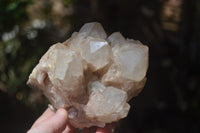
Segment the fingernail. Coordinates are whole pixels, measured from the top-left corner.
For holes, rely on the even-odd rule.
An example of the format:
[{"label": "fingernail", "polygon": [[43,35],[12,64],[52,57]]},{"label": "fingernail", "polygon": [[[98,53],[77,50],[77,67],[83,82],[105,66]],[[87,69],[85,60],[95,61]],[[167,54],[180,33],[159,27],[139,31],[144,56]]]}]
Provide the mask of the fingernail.
[{"label": "fingernail", "polygon": [[54,106],[50,104],[48,104],[49,109],[54,112],[56,112],[56,108],[52,107]]}]

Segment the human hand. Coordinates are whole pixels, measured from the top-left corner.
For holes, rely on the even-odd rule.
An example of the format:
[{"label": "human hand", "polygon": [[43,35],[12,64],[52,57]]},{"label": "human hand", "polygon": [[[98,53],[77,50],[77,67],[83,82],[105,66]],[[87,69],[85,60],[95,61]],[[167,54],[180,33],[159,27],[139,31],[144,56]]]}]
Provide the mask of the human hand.
[{"label": "human hand", "polygon": [[[56,113],[52,111],[48,108],[35,122],[31,128],[28,132],[29,133],[75,133],[79,130],[71,126],[68,122],[68,117],[67,112],[65,109],[61,109],[63,108],[57,110]],[[103,128],[92,127],[90,128],[84,128],[82,131],[82,133],[112,133],[114,132],[115,124],[108,124]]]}]

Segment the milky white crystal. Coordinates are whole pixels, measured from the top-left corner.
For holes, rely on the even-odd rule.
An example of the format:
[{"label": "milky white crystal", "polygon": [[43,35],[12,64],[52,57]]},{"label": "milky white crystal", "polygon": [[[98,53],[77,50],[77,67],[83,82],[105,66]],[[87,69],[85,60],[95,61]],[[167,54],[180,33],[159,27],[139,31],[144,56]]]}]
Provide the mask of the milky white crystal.
[{"label": "milky white crystal", "polygon": [[79,32],[74,32],[71,37],[63,43],[53,44],[40,60],[38,65],[33,70],[29,77],[28,83],[31,87],[41,89],[53,106],[57,109],[63,107],[68,111],[69,121],[74,127],[79,128],[95,126],[104,127],[106,123],[109,123],[117,121],[127,116],[130,108],[128,101],[139,94],[144,86],[146,81],[146,74],[148,66],[148,47],[144,45],[140,42],[132,39],[125,39],[120,32],[115,32],[108,37],[100,23],[94,22],[83,25]]},{"label": "milky white crystal", "polygon": [[87,23],[82,26],[79,32],[80,33],[85,33],[89,36],[97,38],[106,39],[107,37],[107,35],[104,30],[101,24],[96,22],[95,23],[91,22],[92,23]]},{"label": "milky white crystal", "polygon": [[109,41],[107,42],[110,42],[111,47],[114,47],[116,45],[122,45],[127,41],[125,39],[120,32],[115,32],[113,33],[109,36],[107,40]]}]

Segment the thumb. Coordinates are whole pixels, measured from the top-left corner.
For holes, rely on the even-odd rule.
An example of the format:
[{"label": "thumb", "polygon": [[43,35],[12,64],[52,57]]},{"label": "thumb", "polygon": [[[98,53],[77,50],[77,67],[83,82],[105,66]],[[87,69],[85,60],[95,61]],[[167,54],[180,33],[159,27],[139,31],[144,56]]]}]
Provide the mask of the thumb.
[{"label": "thumb", "polygon": [[30,130],[28,133],[58,133],[62,132],[65,128],[67,123],[67,114],[66,110],[61,108],[62,109],[57,110],[56,114],[49,118],[44,121],[37,126]]}]

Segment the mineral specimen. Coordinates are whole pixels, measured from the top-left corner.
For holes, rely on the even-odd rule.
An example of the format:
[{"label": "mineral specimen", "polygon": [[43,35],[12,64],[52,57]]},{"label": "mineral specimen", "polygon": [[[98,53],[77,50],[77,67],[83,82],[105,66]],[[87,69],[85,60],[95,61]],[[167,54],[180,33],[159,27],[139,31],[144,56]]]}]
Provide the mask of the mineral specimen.
[{"label": "mineral specimen", "polygon": [[56,108],[64,108],[68,111],[69,117],[69,121],[74,127],[78,128],[95,126],[104,127],[106,123],[117,121],[127,116],[130,108],[128,101],[139,94],[144,86],[147,78],[145,77],[148,66],[148,47],[139,42],[132,39],[125,39],[120,32],[113,33],[108,38],[100,23],[94,22],[83,25],[79,32],[74,32],[71,37],[63,43],[53,44],[40,60],[38,65],[33,70],[29,77],[28,83],[31,87],[41,89],[51,103]]}]

